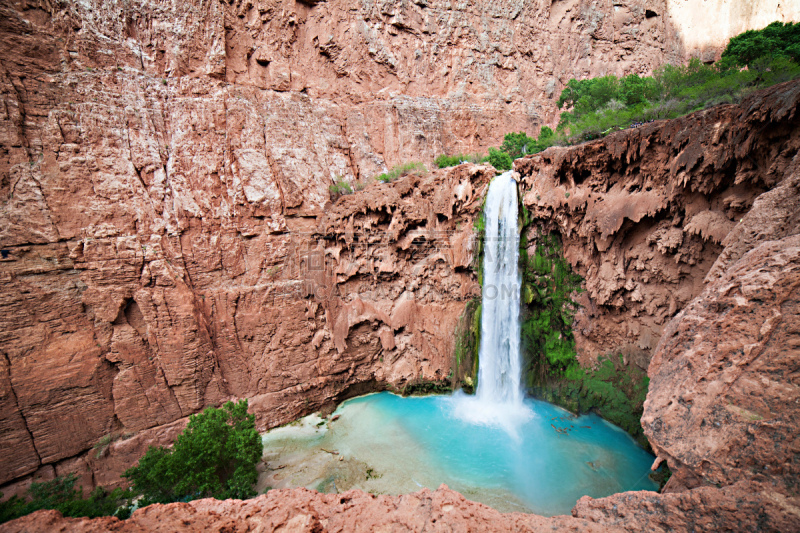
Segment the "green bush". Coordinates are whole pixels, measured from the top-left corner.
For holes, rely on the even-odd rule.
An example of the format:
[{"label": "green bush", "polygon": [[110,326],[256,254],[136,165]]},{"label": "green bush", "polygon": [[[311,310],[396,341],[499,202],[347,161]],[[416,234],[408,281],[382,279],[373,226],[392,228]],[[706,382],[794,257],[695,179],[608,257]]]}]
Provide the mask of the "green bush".
[{"label": "green bush", "polygon": [[657,69],[651,77],[640,77],[635,73],[622,78],[608,76],[583,80],[570,80],[560,95],[558,106],[563,109],[557,130],[563,142],[570,144],[590,140],[644,121],[672,118],[723,103],[734,103],[754,90],[800,77],[800,24],[775,22],[762,30],[746,32],[731,39],[721,61],[713,65],[705,65],[695,58],[685,65],[666,65]]},{"label": "green bush", "polygon": [[208,408],[201,414],[191,416],[188,426],[178,438],[171,449],[151,447],[136,466],[122,474],[132,482],[132,492],[143,497],[139,505],[191,500],[196,498],[213,497],[218,499],[235,498],[245,499],[255,495],[254,487],[258,476],[256,466],[262,456],[262,445],[260,437],[255,428],[254,416],[247,414],[247,401],[242,399],[239,403],[228,402],[220,409]]},{"label": "green bush", "polygon": [[88,499],[83,499],[81,491],[74,486],[77,479],[75,473],[47,481],[32,484],[28,490],[28,499],[13,496],[9,499],[0,503],[0,523],[8,521],[42,509],[54,509],[60,511],[64,516],[75,517],[87,517],[91,518],[115,515],[123,519],[128,517],[131,511],[130,507],[132,496],[129,490],[117,488],[110,492],[100,487],[96,488],[90,495]]},{"label": "green bush", "polygon": [[491,146],[488,150],[489,154],[484,160],[493,166],[498,170],[502,171],[511,170],[513,163],[512,158],[505,152]]},{"label": "green bush", "polygon": [[523,132],[515,133],[512,132],[505,135],[500,150],[508,154],[512,159],[516,159],[535,151],[536,140],[527,136],[527,134]]},{"label": "green bush", "polygon": [[427,173],[426,167],[420,162],[408,162],[403,164],[394,166],[389,172],[381,174],[377,177],[377,180],[384,183],[388,183],[402,176],[410,174],[417,174],[419,175]]}]

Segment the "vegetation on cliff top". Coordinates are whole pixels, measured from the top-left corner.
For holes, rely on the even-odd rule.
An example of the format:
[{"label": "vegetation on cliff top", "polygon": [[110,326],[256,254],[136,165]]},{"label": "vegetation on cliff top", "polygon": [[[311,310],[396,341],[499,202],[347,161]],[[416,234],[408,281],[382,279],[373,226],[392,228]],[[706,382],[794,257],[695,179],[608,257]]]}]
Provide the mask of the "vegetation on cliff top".
[{"label": "vegetation on cliff top", "polygon": [[[555,133],[544,125],[536,139],[523,132],[506,134],[501,148],[490,148],[488,156],[481,158],[479,162],[488,162],[500,170],[509,170],[514,159],[539,152],[553,145],[570,145],[598,138],[613,132],[654,120],[674,118],[720,104],[736,102],[756,90],[800,77],[800,23],[775,22],[760,30],[749,30],[731,39],[718,62],[708,66],[695,57],[685,65],[665,65],[657,69],[652,76],[644,77],[634,74],[619,78],[613,75],[583,80],[570,79],[556,104],[563,110]],[[461,163],[463,159],[440,156],[436,161],[440,168]]]}]

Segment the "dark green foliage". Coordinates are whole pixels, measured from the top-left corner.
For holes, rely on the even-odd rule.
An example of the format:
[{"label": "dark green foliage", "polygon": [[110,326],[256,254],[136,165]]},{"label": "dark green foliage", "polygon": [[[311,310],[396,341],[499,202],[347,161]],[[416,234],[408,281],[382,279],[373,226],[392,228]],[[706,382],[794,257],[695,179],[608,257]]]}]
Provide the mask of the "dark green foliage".
[{"label": "dark green foliage", "polygon": [[620,83],[616,76],[611,75],[603,77],[581,80],[571,79],[563,90],[557,103],[559,108],[572,108],[573,112],[568,115],[578,117],[605,107],[613,99],[619,98]]},{"label": "dark green foliage", "polygon": [[517,133],[509,133],[505,135],[502,145],[500,146],[500,150],[508,154],[513,160],[533,152],[534,146],[536,144],[536,140],[529,137],[523,132]]},{"label": "dark green foliage", "polygon": [[510,170],[512,167],[512,158],[506,153],[494,147],[490,147],[488,150],[489,154],[486,159],[486,161],[500,171]]},{"label": "dark green foliage", "polygon": [[777,21],[760,30],[749,30],[731,39],[721,57],[721,63],[725,66],[752,66],[756,61],[764,59],[771,59],[780,57],[800,63],[800,23],[784,23]]},{"label": "dark green foliage", "polygon": [[640,421],[649,383],[649,379],[644,372],[633,365],[625,366],[621,355],[615,358],[601,359],[596,369],[587,371],[576,364],[565,376],[580,396],[579,403],[582,410],[594,410],[606,419],[621,427],[640,441],[644,440]]},{"label": "dark green foliage", "polygon": [[528,155],[538,153],[551,146],[555,143],[555,134],[551,128],[544,126],[541,130],[538,138],[536,139],[529,137],[523,132],[506,134],[503,143],[499,149],[508,154],[512,160]]},{"label": "dark green foliage", "polygon": [[261,457],[262,449],[261,439],[255,428],[254,416],[247,414],[247,401],[242,399],[239,403],[228,402],[220,409],[208,408],[201,414],[192,416],[187,427],[179,437],[171,449],[151,447],[136,466],[122,474],[131,481],[133,493],[142,495],[141,505],[189,500],[206,497],[243,499],[256,495],[253,489],[258,477],[256,466]]},{"label": "dark green foliage", "polygon": [[658,88],[656,81],[652,78],[642,78],[634,73],[625,77],[620,80],[619,96],[624,104],[629,107],[644,103],[649,100],[651,100],[656,96]]},{"label": "dark green foliage", "polygon": [[581,290],[582,278],[573,271],[561,252],[561,245],[557,235],[538,235],[533,257],[528,256],[526,239],[520,239],[520,258],[523,274],[522,279],[523,283],[521,295],[524,304],[521,328],[521,339],[528,385],[531,386],[553,376],[560,376],[575,360],[574,338],[571,329],[573,317],[578,305],[571,297]]},{"label": "dark green foliage", "polygon": [[76,477],[74,473],[63,477],[57,477],[53,480],[37,483],[32,483],[28,491],[29,500],[13,496],[5,502],[0,503],[0,524],[41,509],[54,509],[60,511],[64,516],[77,517],[87,517],[91,518],[115,515],[124,519],[130,515],[130,505],[132,497],[130,491],[118,488],[110,492],[100,487],[96,488],[90,495],[88,499],[83,499],[80,489],[75,487]]},{"label": "dark green foliage", "polygon": [[481,299],[476,297],[468,302],[463,313],[459,318],[455,333],[455,351],[454,366],[452,374],[452,389],[460,388],[469,394],[473,393],[477,382],[477,362],[479,353],[481,330]]}]

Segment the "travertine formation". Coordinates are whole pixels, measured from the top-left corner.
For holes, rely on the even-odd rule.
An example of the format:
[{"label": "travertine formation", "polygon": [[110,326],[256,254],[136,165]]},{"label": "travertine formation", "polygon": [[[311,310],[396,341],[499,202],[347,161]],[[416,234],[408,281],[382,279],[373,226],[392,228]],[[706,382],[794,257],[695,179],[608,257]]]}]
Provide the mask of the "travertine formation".
[{"label": "travertine formation", "polygon": [[565,256],[586,280],[574,328],[580,360],[589,365],[600,355],[620,353],[645,370],[669,320],[704,290],[705,277],[713,278],[760,239],[781,236],[787,231],[786,216],[796,216],[795,200],[786,185],[761,195],[797,173],[796,153],[800,144],[800,132],[795,125],[800,104],[800,83],[789,83],[755,94],[738,105],[719,106],[671,121],[660,121],[610,135],[599,141],[569,148],[555,148],[517,162],[526,192],[523,200],[535,221],[530,240],[535,243],[535,231],[556,231],[562,236]]}]

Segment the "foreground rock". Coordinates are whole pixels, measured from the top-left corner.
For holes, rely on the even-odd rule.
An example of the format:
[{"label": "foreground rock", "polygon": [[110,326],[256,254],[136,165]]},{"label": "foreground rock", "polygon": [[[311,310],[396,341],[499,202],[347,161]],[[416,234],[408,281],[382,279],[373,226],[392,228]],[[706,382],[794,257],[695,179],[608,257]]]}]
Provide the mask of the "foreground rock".
[{"label": "foreground rock", "polygon": [[[800,230],[795,207],[783,228],[794,235],[761,243],[735,261],[669,324],[650,365],[651,384],[642,421],[644,430],[659,458],[667,461],[673,473],[667,488],[673,490],[708,485],[728,485],[741,480],[768,481],[792,495],[800,484],[800,434],[800,383],[798,376],[800,361]],[[793,192],[793,206],[800,206],[800,172],[783,186]]]},{"label": "foreground rock", "polygon": [[528,532],[548,531],[613,532],[729,531],[744,532],[767,531],[794,531],[800,523],[794,507],[783,496],[756,485],[738,485],[721,489],[707,487],[679,494],[660,495],[650,492],[625,493],[597,500],[585,497],[576,505],[572,516],[543,517],[518,513],[502,514],[484,505],[469,501],[444,485],[435,491],[424,490],[404,496],[377,496],[354,490],[341,494],[322,494],[304,489],[276,490],[249,501],[208,499],[165,505],[153,505],[135,512],[129,520],[121,521],[117,518],[79,519],[64,518],[56,511],[40,511],[0,526],[0,532],[11,533],[47,531],[74,532],[216,531],[237,532],[372,532],[376,531],[441,532]]}]

